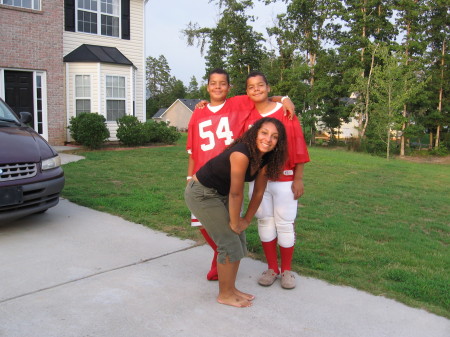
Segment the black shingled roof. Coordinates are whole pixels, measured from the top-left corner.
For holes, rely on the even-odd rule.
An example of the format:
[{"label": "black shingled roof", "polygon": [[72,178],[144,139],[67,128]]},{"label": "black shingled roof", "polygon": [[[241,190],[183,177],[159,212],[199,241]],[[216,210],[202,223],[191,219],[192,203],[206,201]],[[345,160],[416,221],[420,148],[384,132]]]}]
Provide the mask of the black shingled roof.
[{"label": "black shingled roof", "polygon": [[63,58],[63,62],[94,62],[107,63],[129,65],[133,66],[133,63],[120,52],[117,48],[84,44],[79,47],[68,54]]}]

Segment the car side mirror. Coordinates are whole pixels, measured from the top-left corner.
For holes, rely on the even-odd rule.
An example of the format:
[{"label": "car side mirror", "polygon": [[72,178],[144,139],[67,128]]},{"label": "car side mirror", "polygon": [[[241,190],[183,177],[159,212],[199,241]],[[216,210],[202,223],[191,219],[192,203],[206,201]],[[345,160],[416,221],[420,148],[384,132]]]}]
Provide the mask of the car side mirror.
[{"label": "car side mirror", "polygon": [[24,124],[26,124],[32,121],[32,116],[30,112],[21,112],[19,113],[20,117],[20,121]]}]

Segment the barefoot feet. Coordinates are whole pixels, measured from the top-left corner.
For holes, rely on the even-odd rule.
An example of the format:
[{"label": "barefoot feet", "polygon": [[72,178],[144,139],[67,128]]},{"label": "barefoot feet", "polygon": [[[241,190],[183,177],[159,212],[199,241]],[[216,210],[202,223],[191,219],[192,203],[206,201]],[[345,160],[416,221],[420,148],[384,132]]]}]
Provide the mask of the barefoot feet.
[{"label": "barefoot feet", "polygon": [[249,301],[251,301],[255,299],[255,296],[247,293],[242,292],[235,288],[234,291],[235,295],[239,296]]},{"label": "barefoot feet", "polygon": [[252,302],[249,300],[245,299],[245,298],[235,294],[232,295],[228,297],[220,296],[220,294],[217,298],[218,303],[232,306],[241,308],[245,307],[249,307],[252,306]]}]

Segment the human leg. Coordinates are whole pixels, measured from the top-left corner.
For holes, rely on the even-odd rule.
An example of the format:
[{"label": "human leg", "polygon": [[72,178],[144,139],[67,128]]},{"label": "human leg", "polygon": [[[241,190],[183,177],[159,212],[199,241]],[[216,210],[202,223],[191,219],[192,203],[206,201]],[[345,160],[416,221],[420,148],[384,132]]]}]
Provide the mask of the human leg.
[{"label": "human leg", "polygon": [[217,300],[219,303],[237,307],[248,307],[252,305],[252,302],[237,292],[235,285],[237,274],[239,267],[240,261],[231,262],[227,256],[225,263],[218,263],[219,283],[219,294]]},{"label": "human leg", "polygon": [[295,233],[294,224],[297,213],[298,201],[294,199],[291,187],[292,182],[277,182],[274,188],[274,213],[279,249],[280,249],[281,263],[281,284],[283,288],[290,289],[295,288],[295,277],[291,271],[291,267],[294,250],[295,240]]},{"label": "human leg", "polygon": [[[278,265],[277,244],[277,236],[275,222],[273,215],[273,207],[272,196],[270,190],[271,182],[269,182],[266,188],[261,204],[256,213],[256,217],[258,218],[258,232],[266,259],[269,268],[262,274],[258,280],[258,283],[263,286],[269,286],[273,284],[277,278],[277,275],[280,273]],[[252,182],[249,186],[249,190],[250,198],[253,191],[253,186]]]},{"label": "human leg", "polygon": [[207,274],[207,279],[211,281],[216,280],[218,280],[217,263],[217,258],[218,254],[217,250],[217,246],[207,232],[202,226],[200,229],[201,233],[214,252],[210,270]]},{"label": "human leg", "polygon": [[[245,232],[238,235],[232,231],[229,225],[228,198],[220,195],[214,189],[209,189],[196,182],[187,186],[185,193],[186,202],[191,211],[196,215],[203,225],[208,234],[217,245],[217,249],[219,253],[218,260],[219,281],[222,274],[224,278],[223,282],[219,282],[219,291],[218,302],[235,306],[248,306],[248,301],[252,300],[255,296],[244,293],[236,289],[235,282],[240,260],[246,253],[246,245]],[[232,292],[234,297],[229,297]]]},{"label": "human leg", "polygon": [[193,227],[197,227],[207,243],[208,243],[213,250],[214,254],[213,253],[213,258],[211,263],[211,267],[207,274],[206,278],[209,280],[213,281],[218,279],[217,268],[217,247],[213,240],[212,240],[207,232],[203,227],[199,220],[195,217],[195,215],[191,213],[191,226]]}]

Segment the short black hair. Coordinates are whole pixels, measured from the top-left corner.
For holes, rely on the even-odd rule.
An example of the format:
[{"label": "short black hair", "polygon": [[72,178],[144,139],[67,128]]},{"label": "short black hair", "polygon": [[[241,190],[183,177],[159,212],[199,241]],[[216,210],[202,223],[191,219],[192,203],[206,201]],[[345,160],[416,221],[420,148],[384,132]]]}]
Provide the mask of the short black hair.
[{"label": "short black hair", "polygon": [[226,76],[227,82],[229,85],[230,83],[230,77],[228,73],[228,72],[221,68],[216,68],[209,72],[208,79],[208,83],[209,85],[210,78],[212,74],[221,74]]},{"label": "short black hair", "polygon": [[248,79],[253,77],[260,76],[263,78],[264,82],[268,85],[268,81],[266,77],[263,72],[257,71],[253,71],[249,73],[246,79],[246,84],[248,80]]}]

